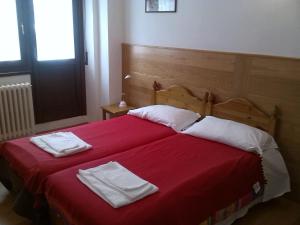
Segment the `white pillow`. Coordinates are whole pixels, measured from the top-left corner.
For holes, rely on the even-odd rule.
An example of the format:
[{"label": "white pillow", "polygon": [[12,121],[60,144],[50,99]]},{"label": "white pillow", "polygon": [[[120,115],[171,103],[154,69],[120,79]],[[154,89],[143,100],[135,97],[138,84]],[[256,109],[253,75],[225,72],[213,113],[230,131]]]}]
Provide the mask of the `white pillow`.
[{"label": "white pillow", "polygon": [[187,134],[194,136],[207,139],[226,144],[243,150],[255,152],[261,155],[264,150],[273,149],[278,147],[272,136],[265,132],[259,129],[240,123],[229,120],[221,119],[212,116],[208,116],[199,122],[194,124],[189,128],[182,133]]},{"label": "white pillow", "polygon": [[128,114],[131,115],[152,121],[158,123],[159,123],[172,128],[176,131],[181,131],[196,121],[200,116],[198,113],[193,112],[189,110],[182,109],[171,106],[165,105],[150,105],[152,106],[148,106],[132,110],[129,111]]}]

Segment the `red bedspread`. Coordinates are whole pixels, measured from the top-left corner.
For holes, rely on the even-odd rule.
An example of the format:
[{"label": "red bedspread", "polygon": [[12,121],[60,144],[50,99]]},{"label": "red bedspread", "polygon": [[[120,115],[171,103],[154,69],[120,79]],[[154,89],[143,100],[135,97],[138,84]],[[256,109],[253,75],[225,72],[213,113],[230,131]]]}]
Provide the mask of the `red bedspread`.
[{"label": "red bedspread", "polygon": [[[225,207],[239,198],[252,191],[252,185],[258,181],[263,183],[263,177],[260,156],[221,144],[198,138],[178,134],[149,144],[135,148],[129,151],[113,155],[61,171],[48,177],[46,191],[46,196],[51,207],[62,213],[64,217],[70,224],[79,225],[87,224],[92,225],[152,225],[156,224],[169,225],[197,225],[217,210]],[[109,161],[117,161],[139,176],[158,186],[160,190],[156,193],[130,205],[116,209],[113,208],[82,184],[75,176],[79,168],[85,169],[97,166]]]},{"label": "red bedspread", "polygon": [[30,191],[37,194],[42,192],[42,185],[47,175],[60,170],[86,162],[104,157],[108,155],[116,153],[166,137],[172,135],[176,134],[172,129],[146,120],[140,119],[136,117],[126,115],[110,120],[102,121],[65,129],[72,132],[85,141],[93,146],[92,150],[61,158],[56,158],[49,154],[41,150],[29,141],[29,138],[22,138],[6,142],[2,147],[0,151],[0,155],[5,158],[16,173],[23,179],[25,187]]}]

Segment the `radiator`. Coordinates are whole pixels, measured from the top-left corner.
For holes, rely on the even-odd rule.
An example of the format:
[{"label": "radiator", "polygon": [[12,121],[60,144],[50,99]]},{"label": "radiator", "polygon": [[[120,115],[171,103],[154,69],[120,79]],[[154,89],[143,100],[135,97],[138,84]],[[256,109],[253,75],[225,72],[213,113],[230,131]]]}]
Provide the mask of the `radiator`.
[{"label": "radiator", "polygon": [[2,141],[24,136],[29,135],[34,133],[34,125],[35,127],[32,96],[31,83],[20,83],[18,84],[13,84],[0,86],[0,141]]}]

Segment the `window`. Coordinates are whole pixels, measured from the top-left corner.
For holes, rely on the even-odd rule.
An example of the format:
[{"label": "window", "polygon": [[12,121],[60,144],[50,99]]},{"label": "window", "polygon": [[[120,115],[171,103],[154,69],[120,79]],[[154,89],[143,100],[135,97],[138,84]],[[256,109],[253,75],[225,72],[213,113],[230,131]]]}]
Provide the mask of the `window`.
[{"label": "window", "polygon": [[34,60],[41,61],[76,59],[76,40],[80,34],[75,33],[78,29],[79,22],[83,18],[77,18],[78,14],[77,11],[80,10],[79,4],[82,4],[81,0],[0,0],[0,28],[1,32],[0,39],[0,76],[4,73],[25,72],[31,72],[32,65],[28,65]]},{"label": "window", "polygon": [[[0,30],[2,31],[0,37],[0,60],[1,62],[10,61],[16,61],[21,60],[20,48],[19,35],[18,27],[17,14],[16,2],[11,0],[4,0],[0,1],[0,14],[2,18],[1,17],[0,24]],[[6,19],[1,19],[4,18]]]},{"label": "window", "polygon": [[1,32],[0,39],[0,74],[5,73],[28,71],[29,66],[28,64],[29,58],[24,44],[26,39],[24,23],[22,13],[23,4],[22,0],[0,0],[0,28]]},{"label": "window", "polygon": [[[0,0],[0,27],[1,31],[0,40],[0,75],[6,76],[9,74],[30,74],[33,87],[33,94],[35,114],[35,119],[37,123],[47,122],[86,114],[85,95],[83,28],[83,0]],[[58,101],[53,101],[53,99],[58,99]]]},{"label": "window", "polygon": [[35,31],[36,35],[37,55],[37,60],[40,61],[50,60],[71,59],[75,59],[74,42],[73,19],[72,0],[53,0],[49,1],[33,0],[34,9]]}]

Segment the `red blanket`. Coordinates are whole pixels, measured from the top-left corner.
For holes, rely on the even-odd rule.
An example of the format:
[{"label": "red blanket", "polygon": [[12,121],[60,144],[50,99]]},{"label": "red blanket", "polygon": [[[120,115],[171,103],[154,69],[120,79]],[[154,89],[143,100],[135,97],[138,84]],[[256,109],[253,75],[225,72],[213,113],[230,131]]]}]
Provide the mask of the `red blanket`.
[{"label": "red blanket", "polygon": [[[52,175],[47,178],[46,196],[51,207],[59,211],[70,224],[81,225],[85,224],[102,225],[151,225],[155,224],[172,225],[197,225],[207,218],[214,212],[225,207],[236,200],[252,191],[252,187],[258,180],[262,185],[264,180],[261,167],[261,158],[257,155],[218,143],[181,134],[177,134],[161,140],[121,153],[70,168]],[[91,191],[75,177],[78,169],[85,169],[97,166],[109,161],[116,161],[138,175],[159,187],[159,192],[145,198],[130,205],[115,209]]]},{"label": "red blanket", "polygon": [[35,146],[34,144],[30,143],[29,138],[22,138],[6,142],[0,150],[0,155],[5,158],[16,173],[23,179],[25,187],[30,191],[37,194],[42,192],[42,185],[47,175],[82,163],[97,159],[141,145],[172,135],[176,134],[172,129],[146,120],[140,119],[136,117],[127,115],[110,120],[102,121],[65,129],[64,131],[70,131],[94,147],[90,150],[67,157],[60,158],[56,158]]}]

